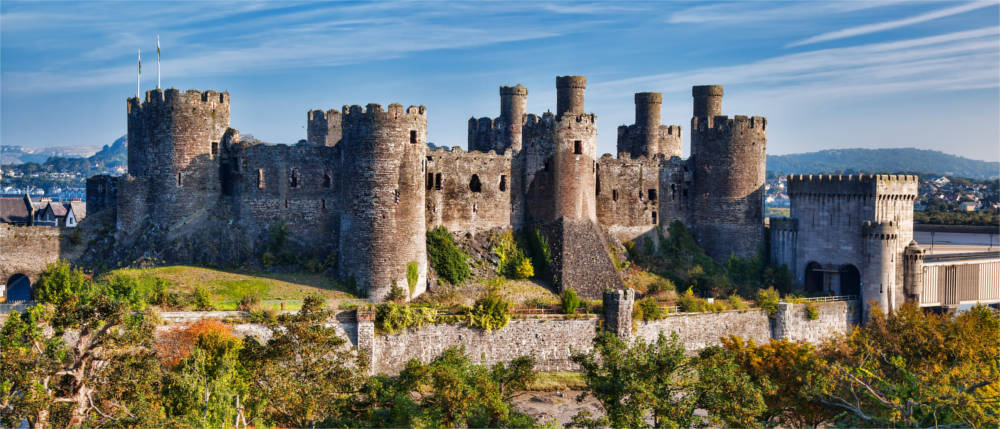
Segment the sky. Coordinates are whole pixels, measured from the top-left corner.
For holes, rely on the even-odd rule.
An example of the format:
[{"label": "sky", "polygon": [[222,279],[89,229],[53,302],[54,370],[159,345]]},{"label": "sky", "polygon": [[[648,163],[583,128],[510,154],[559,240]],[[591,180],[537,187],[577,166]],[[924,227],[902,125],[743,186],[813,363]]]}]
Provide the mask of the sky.
[{"label": "sky", "polygon": [[841,148],[917,147],[989,161],[1000,161],[1000,2],[811,1],[807,2],[437,2],[314,3],[201,1],[197,2],[26,2],[0,1],[0,144],[29,146],[106,145],[126,132],[126,98],[136,95],[136,50],[143,50],[142,91],[156,88],[156,35],[161,39],[163,88],[226,90],[231,94],[231,126],[265,141],[293,143],[305,137],[306,111],[369,103],[428,106],[428,140],[439,145],[466,147],[468,118],[499,115],[498,86],[521,83],[529,89],[528,112],[555,110],[555,75],[586,75],[586,110],[598,116],[598,152],[615,153],[617,126],[634,122],[633,92],[663,92],[662,123],[683,125],[685,154],[690,150],[691,85],[724,84],[723,114],[768,117],[768,154],[782,154]]}]

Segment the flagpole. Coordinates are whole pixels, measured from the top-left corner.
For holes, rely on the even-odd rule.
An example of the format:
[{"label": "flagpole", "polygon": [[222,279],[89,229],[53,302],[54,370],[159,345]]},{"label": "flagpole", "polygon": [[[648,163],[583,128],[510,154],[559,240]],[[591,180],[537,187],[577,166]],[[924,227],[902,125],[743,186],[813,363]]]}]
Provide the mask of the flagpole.
[{"label": "flagpole", "polygon": [[157,89],[161,89],[160,82],[160,46],[158,33],[156,37],[157,59]]},{"label": "flagpole", "polygon": [[141,80],[141,49],[139,49],[138,51],[138,55],[137,78],[137,87],[136,98],[141,101],[140,95],[141,89],[140,90]]}]

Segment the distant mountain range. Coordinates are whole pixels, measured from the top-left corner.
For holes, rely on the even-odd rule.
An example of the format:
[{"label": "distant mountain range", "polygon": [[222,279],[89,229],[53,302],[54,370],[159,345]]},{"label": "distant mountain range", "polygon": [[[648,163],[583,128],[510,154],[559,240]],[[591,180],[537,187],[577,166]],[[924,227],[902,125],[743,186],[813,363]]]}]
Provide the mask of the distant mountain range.
[{"label": "distant mountain range", "polygon": [[791,174],[817,174],[902,173],[920,173],[925,174],[955,176],[978,179],[987,179],[1000,177],[1000,162],[991,162],[971,159],[936,151],[911,148],[887,149],[839,149],[797,154],[767,156],[767,173],[782,175]]},{"label": "distant mountain range", "polygon": [[57,146],[41,148],[34,148],[19,146],[5,146],[0,147],[0,164],[18,164],[30,162],[39,163],[43,163],[51,157],[76,158],[84,158],[92,156],[102,148],[98,146]]}]

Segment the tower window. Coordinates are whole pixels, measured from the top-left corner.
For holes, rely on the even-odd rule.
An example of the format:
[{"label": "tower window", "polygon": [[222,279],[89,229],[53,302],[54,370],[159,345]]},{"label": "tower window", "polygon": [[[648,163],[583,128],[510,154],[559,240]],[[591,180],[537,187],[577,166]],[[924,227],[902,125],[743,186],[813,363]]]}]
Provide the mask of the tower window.
[{"label": "tower window", "polygon": [[182,173],[178,172],[177,175],[177,185],[178,187],[182,186]]},{"label": "tower window", "polygon": [[417,142],[417,131],[415,130],[411,130],[410,133],[410,143],[412,144],[416,144]]},{"label": "tower window", "polygon": [[501,192],[506,191],[507,187],[506,179],[506,175],[501,175],[500,178],[499,189]]},{"label": "tower window", "polygon": [[550,160],[546,160],[544,163],[544,171],[549,171],[550,169]]},{"label": "tower window", "polygon": [[473,174],[470,180],[469,187],[469,189],[473,192],[477,193],[481,192],[481,183],[478,177],[478,175],[474,174]]},{"label": "tower window", "polygon": [[219,144],[218,142],[212,142],[211,145],[211,153],[213,158],[217,156],[218,156]]},{"label": "tower window", "polygon": [[427,173],[425,186],[426,190],[430,190],[433,188],[434,180],[434,174],[432,173]]},{"label": "tower window", "polygon": [[435,176],[435,189],[437,190],[441,190],[442,186],[442,180],[441,173],[437,173]]},{"label": "tower window", "polygon": [[264,170],[262,169],[258,169],[257,174],[257,185],[258,189],[264,189],[265,187],[265,179]]},{"label": "tower window", "polygon": [[574,141],[574,154],[582,154],[582,141],[578,140]]},{"label": "tower window", "polygon": [[656,201],[656,190],[654,189],[648,189],[647,193],[647,197],[649,201]]},{"label": "tower window", "polygon": [[332,185],[332,178],[330,174],[325,172],[323,182],[323,187],[326,188],[330,188]]},{"label": "tower window", "polygon": [[617,190],[613,190],[612,193],[612,197],[613,201],[617,201],[618,199],[618,192]]},{"label": "tower window", "polygon": [[657,212],[653,211],[652,214],[652,223],[655,224],[657,223]]},{"label": "tower window", "polygon": [[325,199],[321,199],[321,209],[325,210],[326,208]]},{"label": "tower window", "polygon": [[296,167],[290,170],[289,179],[289,184],[291,188],[300,188],[300,178],[299,171]]}]

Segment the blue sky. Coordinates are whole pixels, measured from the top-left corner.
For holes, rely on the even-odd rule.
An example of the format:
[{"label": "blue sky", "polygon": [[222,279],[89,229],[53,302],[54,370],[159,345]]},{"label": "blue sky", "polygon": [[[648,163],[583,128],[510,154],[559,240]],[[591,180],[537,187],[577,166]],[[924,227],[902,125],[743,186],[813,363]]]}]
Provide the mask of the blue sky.
[{"label": "blue sky", "polygon": [[232,94],[231,126],[269,142],[293,142],[305,137],[306,110],[372,102],[427,105],[430,140],[440,145],[465,145],[467,118],[498,115],[498,85],[521,83],[529,88],[528,110],[538,113],[555,108],[554,76],[580,73],[588,78],[586,109],[599,115],[598,152],[615,152],[616,126],[634,122],[633,92],[663,91],[663,123],[683,125],[688,153],[692,84],[724,84],[723,113],[768,116],[768,153],[798,153],[830,148],[919,147],[992,161],[1000,160],[1000,2],[984,2],[643,2],[573,3],[500,2],[312,3],[268,2],[22,2],[3,0],[0,7],[0,141],[7,146],[106,145],[125,132],[125,99],[135,94],[136,49],[143,50],[142,90],[156,88],[154,35],[159,34],[163,53],[163,87],[228,90]]}]

